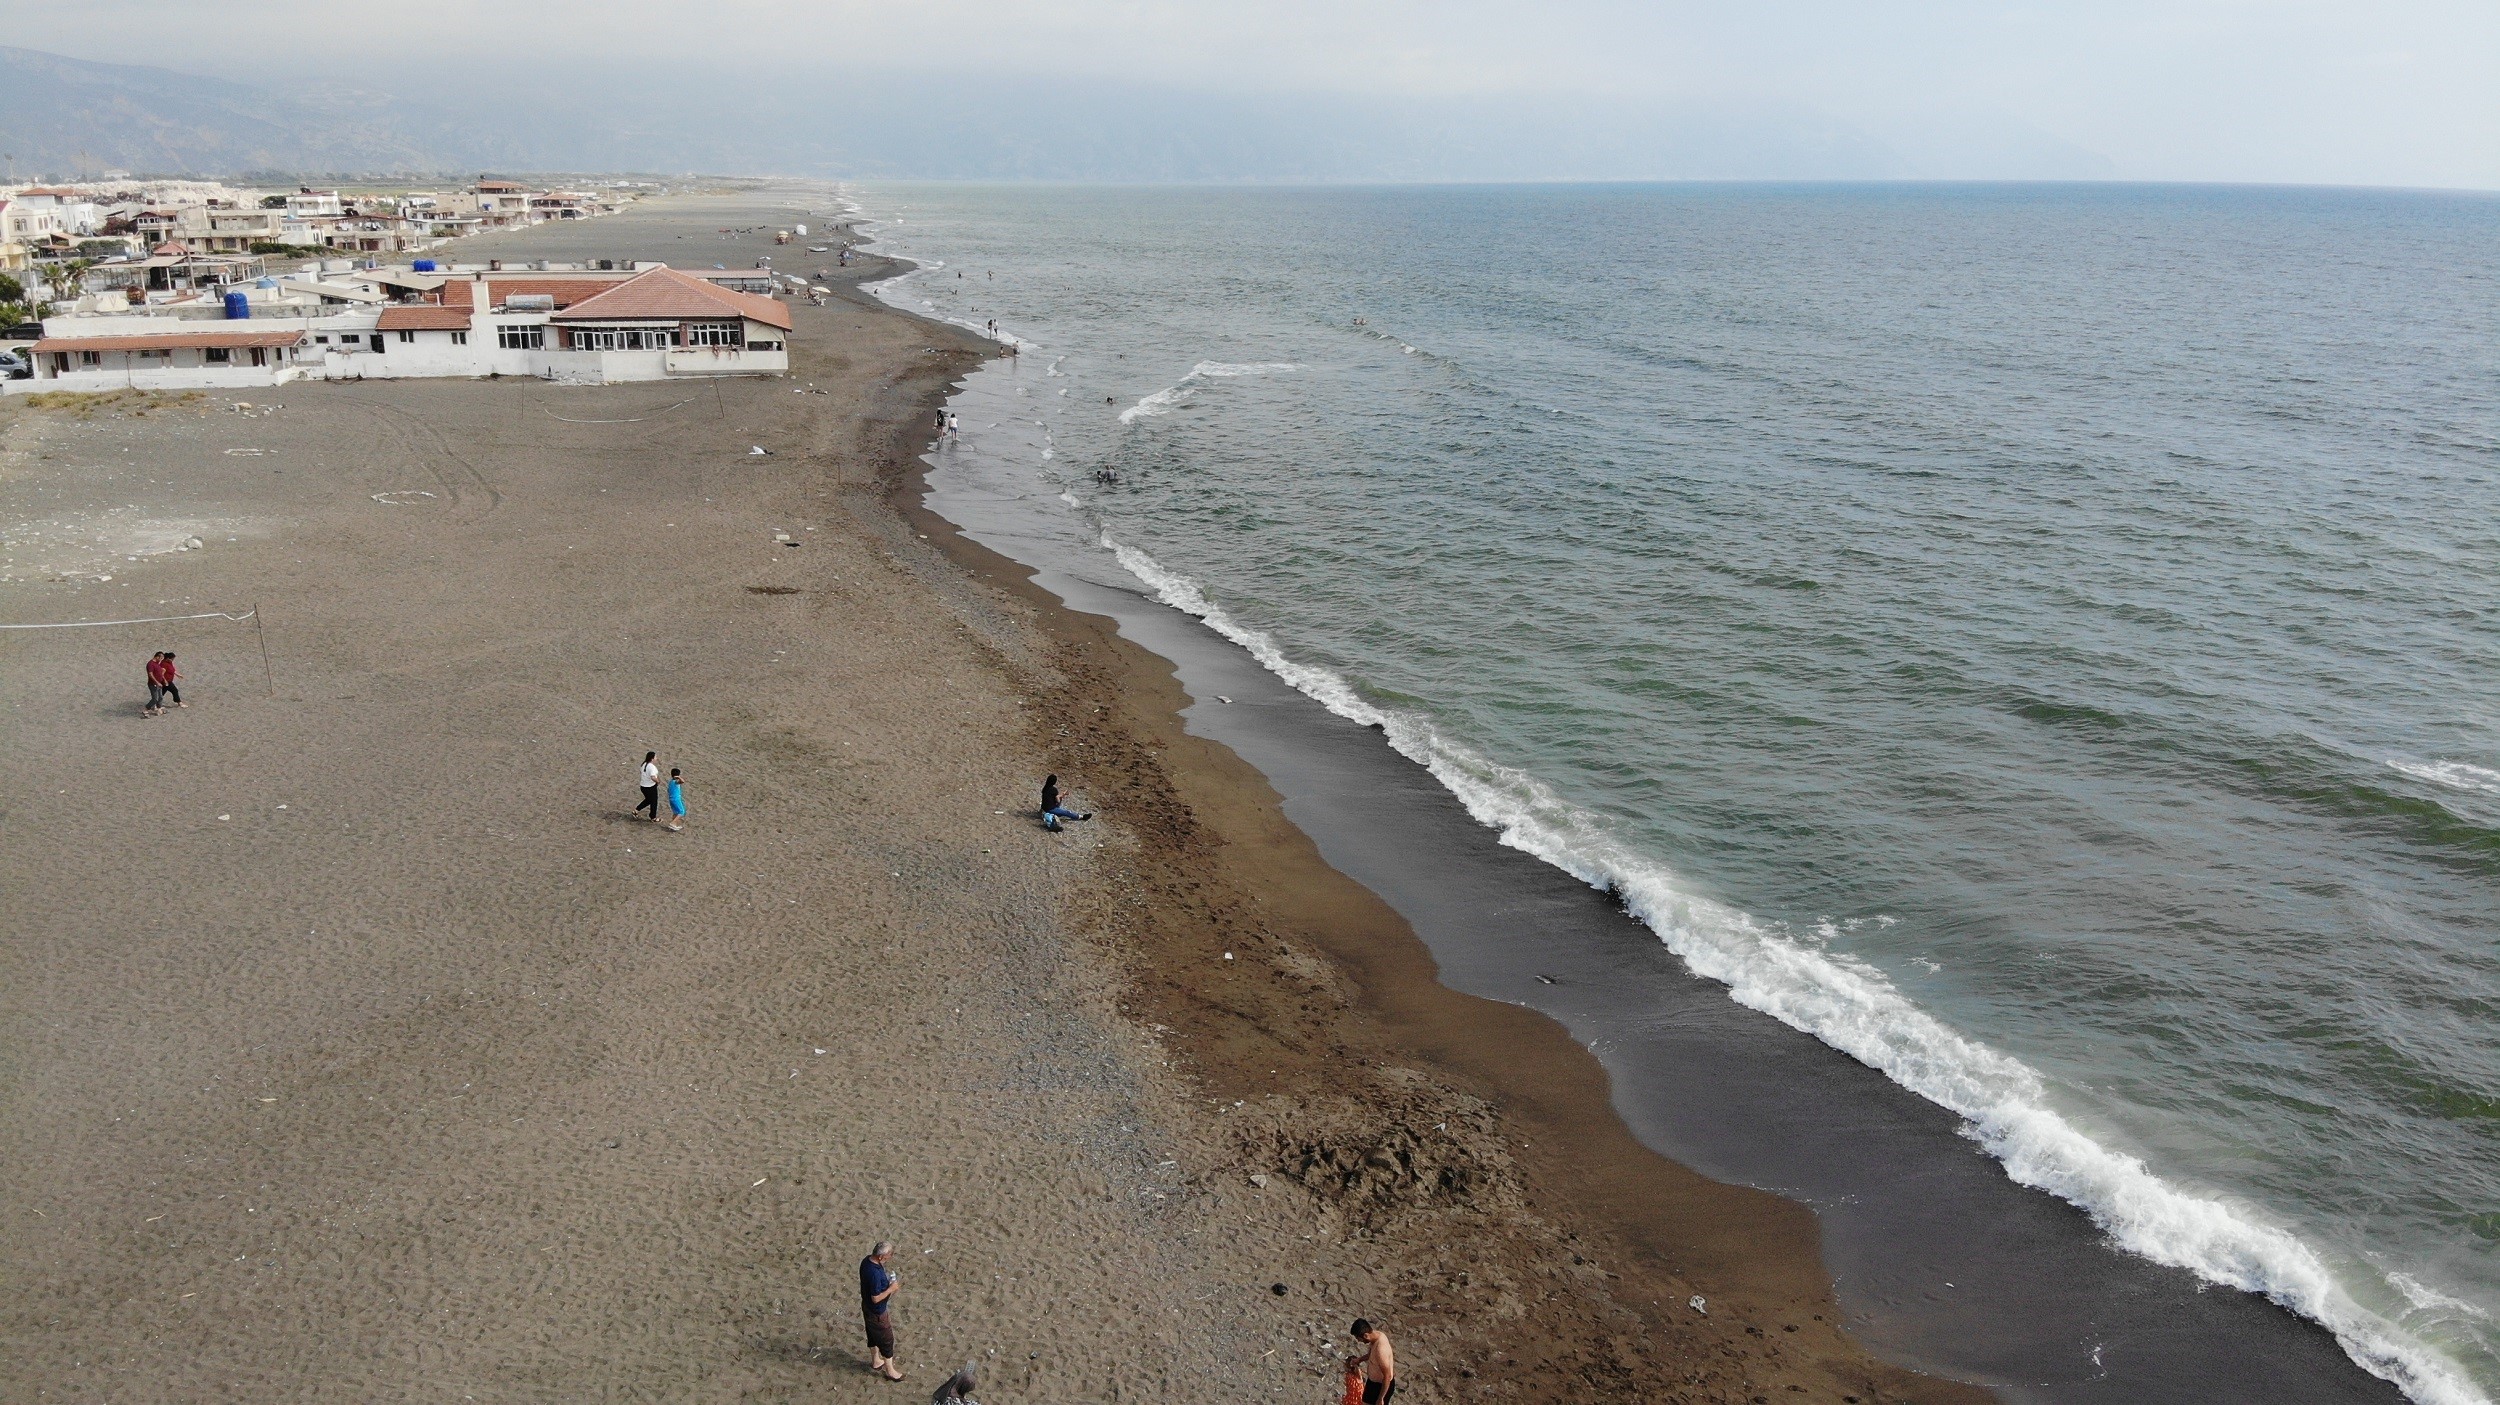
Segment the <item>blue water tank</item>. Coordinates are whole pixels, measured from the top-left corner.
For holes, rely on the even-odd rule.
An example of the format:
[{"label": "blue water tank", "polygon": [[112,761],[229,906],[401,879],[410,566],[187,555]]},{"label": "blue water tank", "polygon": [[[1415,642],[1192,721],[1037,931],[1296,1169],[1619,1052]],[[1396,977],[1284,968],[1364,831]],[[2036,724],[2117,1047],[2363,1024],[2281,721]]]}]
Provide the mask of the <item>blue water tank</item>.
[{"label": "blue water tank", "polygon": [[237,290],[225,292],[223,299],[226,317],[230,320],[248,320],[251,315],[249,296],[244,292]]},{"label": "blue water tank", "polygon": [[421,273],[428,273],[435,272],[437,268],[437,261],[430,259],[418,259],[413,262],[413,271]]}]

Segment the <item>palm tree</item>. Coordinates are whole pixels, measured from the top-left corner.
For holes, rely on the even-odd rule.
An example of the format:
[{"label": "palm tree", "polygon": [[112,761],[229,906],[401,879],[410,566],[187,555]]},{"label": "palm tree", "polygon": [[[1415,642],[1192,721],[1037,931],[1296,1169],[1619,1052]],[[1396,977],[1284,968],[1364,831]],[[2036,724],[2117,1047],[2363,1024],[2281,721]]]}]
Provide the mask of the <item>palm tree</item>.
[{"label": "palm tree", "polygon": [[67,293],[66,297],[56,298],[56,301],[74,301],[83,291],[83,278],[85,273],[97,264],[97,259],[83,256],[60,261],[51,279],[56,294]]}]

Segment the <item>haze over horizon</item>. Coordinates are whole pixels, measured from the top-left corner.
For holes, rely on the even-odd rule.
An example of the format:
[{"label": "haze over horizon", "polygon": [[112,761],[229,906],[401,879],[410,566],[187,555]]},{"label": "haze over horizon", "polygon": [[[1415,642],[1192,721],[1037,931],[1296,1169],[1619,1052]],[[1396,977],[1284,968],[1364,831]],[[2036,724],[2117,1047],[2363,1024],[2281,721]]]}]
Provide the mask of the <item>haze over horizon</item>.
[{"label": "haze over horizon", "polygon": [[[977,0],[914,7],[731,0],[696,8],[675,0],[547,0],[522,8],[449,0],[420,21],[299,0],[251,0],[221,7],[212,28],[176,0],[92,0],[77,7],[12,14],[8,42],[87,62],[150,66],[299,95],[345,122],[378,122],[441,158],[582,168],[709,169],[894,177],[1158,180],[1733,178],[2128,179],[2500,188],[2500,7],[2463,0],[2403,0],[2371,8],[2293,0],[1860,6],[1804,0],[1747,8],[1577,0],[1530,9],[1464,0],[1189,8],[1087,0],[1036,6]],[[0,136],[36,148],[23,108],[0,120]]]}]

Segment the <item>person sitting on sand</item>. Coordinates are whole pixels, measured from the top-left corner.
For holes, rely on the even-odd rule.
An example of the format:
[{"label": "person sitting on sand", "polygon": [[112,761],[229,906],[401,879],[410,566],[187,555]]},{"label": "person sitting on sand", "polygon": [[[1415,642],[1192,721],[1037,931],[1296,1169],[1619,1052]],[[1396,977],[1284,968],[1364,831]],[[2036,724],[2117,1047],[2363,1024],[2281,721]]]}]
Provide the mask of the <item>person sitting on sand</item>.
[{"label": "person sitting on sand", "polygon": [[1396,1375],[1394,1351],[1387,1334],[1374,1327],[1367,1319],[1355,1319],[1350,1330],[1355,1340],[1365,1346],[1364,1354],[1349,1359],[1349,1367],[1359,1370],[1363,1380],[1362,1405],[1389,1405],[1396,1389]]},{"label": "person sitting on sand", "polygon": [[1058,779],[1054,773],[1046,777],[1042,790],[1040,815],[1044,828],[1053,831],[1060,829],[1060,820],[1085,821],[1094,817],[1091,813],[1076,813],[1061,805]]},{"label": "person sitting on sand", "polygon": [[895,1342],[891,1312],[892,1301],[899,1285],[898,1277],[885,1266],[895,1251],[890,1241],[879,1241],[860,1265],[860,1287],[865,1330],[870,1352],[869,1368],[893,1381],[902,1381],[904,1376],[894,1358]]},{"label": "person sitting on sand", "polygon": [[975,1364],[967,1361],[960,1369],[939,1386],[931,1398],[931,1405],[978,1405],[971,1393],[975,1388]]}]

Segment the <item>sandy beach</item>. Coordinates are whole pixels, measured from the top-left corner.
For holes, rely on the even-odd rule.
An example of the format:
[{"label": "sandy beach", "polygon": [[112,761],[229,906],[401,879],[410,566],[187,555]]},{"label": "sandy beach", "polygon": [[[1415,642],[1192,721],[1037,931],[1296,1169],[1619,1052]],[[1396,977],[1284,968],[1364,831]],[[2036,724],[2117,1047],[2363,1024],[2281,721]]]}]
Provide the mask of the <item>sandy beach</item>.
[{"label": "sandy beach", "polygon": [[[0,797],[0,1068],[0,1394],[11,1400],[909,1400],[973,1360],[987,1401],[1335,1401],[1348,1320],[1367,1314],[1398,1341],[1401,1400],[1966,1401],[1986,1393],[1878,1362],[1839,1329],[1811,1213],[1786,1199],[1711,1182],[1641,1148],[1613,1112],[1599,1065],[1543,1015],[1450,992],[1395,912],[1323,862],[1253,769],[1181,728],[1170,669],[920,509],[916,465],[948,387],[995,347],[878,305],[849,286],[828,308],[796,307],[790,378],[578,388],[529,381],[294,384],[253,396],[0,402],[0,624],[230,613],[250,618],[0,633],[10,770]],[[752,189],[655,201],[605,220],[477,241],[452,256],[635,257],[741,266],[773,247],[715,231],[810,218],[807,192]],[[879,1237],[897,1242],[902,1385],[865,1372],[854,1265]],[[680,834],[632,816],[643,752],[684,770],[692,815]],[[188,707],[143,720],[142,663],[176,650]],[[1039,779],[1053,770],[1096,821],[1049,834],[1032,816]]]}]

